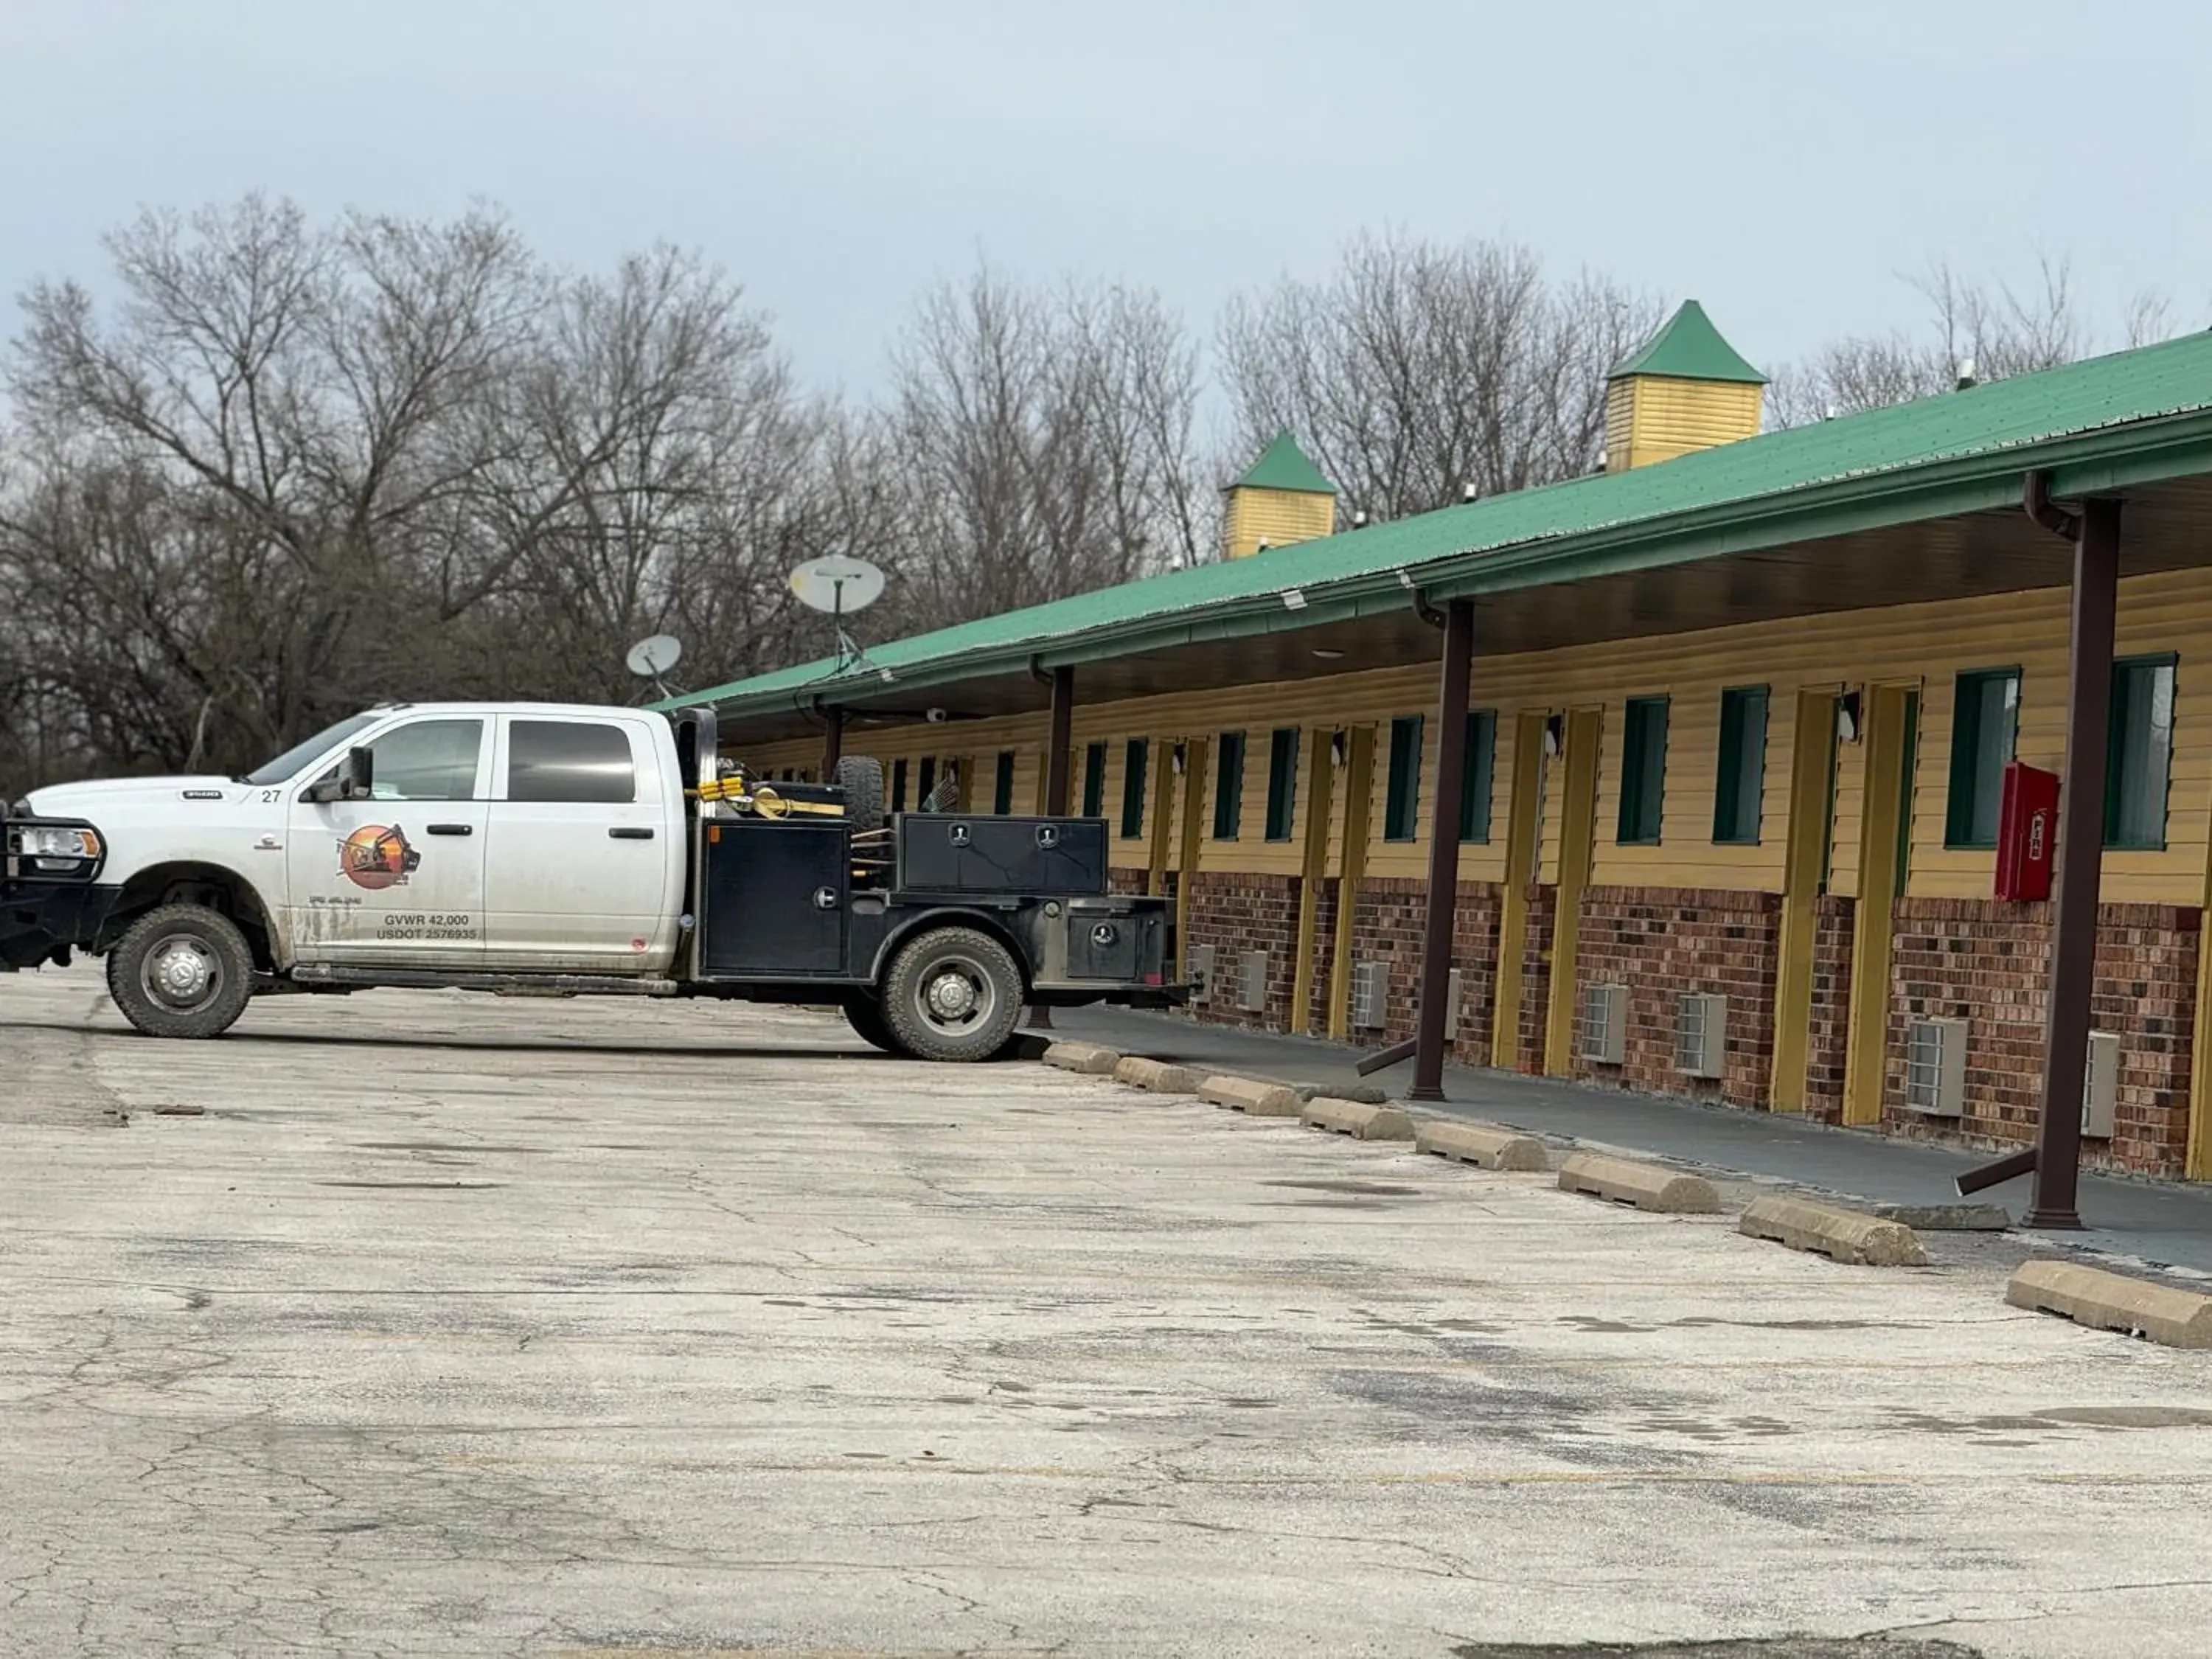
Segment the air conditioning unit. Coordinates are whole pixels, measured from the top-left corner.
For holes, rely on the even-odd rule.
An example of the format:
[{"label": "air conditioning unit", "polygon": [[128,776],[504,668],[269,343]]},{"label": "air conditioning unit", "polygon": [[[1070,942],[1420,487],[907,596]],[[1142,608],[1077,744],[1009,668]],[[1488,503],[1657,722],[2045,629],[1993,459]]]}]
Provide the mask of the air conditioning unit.
[{"label": "air conditioning unit", "polygon": [[1355,962],[1352,968],[1351,1024],[1356,1030],[1381,1030],[1386,1024],[1389,994],[1389,972],[1387,962]]},{"label": "air conditioning unit", "polygon": [[2086,1138],[2109,1139],[2114,1135],[2118,1079],[2122,1042],[2118,1033],[2094,1031],[2090,1032],[2083,1089],[2081,1133]]},{"label": "air conditioning unit", "polygon": [[1455,1040],[1459,1033],[1462,1015],[1463,985],[1462,969],[1455,968],[1449,969],[1443,1028],[1446,1042]]},{"label": "air conditioning unit", "polygon": [[1676,1030],[1675,1068],[1680,1073],[1695,1079],[1718,1079],[1725,1075],[1727,998],[1718,994],[1692,993],[1680,998]]},{"label": "air conditioning unit", "polygon": [[1264,949],[1243,952],[1240,960],[1240,1010],[1250,1012],[1263,1012],[1266,1007],[1268,977],[1269,955]]},{"label": "air conditioning unit", "polygon": [[1907,1027],[1905,1102],[1906,1109],[1929,1116],[1955,1118],[1962,1116],[1968,1023],[1960,1019],[1937,1018],[1912,1020]]},{"label": "air conditioning unit", "polygon": [[1194,945],[1186,949],[1186,972],[1192,987],[1189,1000],[1196,1004],[1211,1000],[1216,947],[1210,945]]},{"label": "air conditioning unit", "polygon": [[1625,1044],[1628,990],[1625,985],[1593,985],[1584,990],[1580,1005],[1577,1038],[1577,1052],[1581,1060],[1599,1065],[1620,1066],[1625,1063]]}]

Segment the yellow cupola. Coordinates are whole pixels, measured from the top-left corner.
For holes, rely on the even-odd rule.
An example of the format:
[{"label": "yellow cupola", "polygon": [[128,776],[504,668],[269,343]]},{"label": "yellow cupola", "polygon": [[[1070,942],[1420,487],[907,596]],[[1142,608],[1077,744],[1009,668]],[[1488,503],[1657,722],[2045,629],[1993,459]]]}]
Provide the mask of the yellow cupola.
[{"label": "yellow cupola", "polygon": [[1328,536],[1333,533],[1337,489],[1284,430],[1245,473],[1226,489],[1223,550],[1224,558],[1243,558],[1266,549]]},{"label": "yellow cupola", "polygon": [[1606,471],[1617,472],[1756,435],[1760,428],[1765,379],[1721,337],[1698,301],[1687,300],[1652,339],[1608,376],[1606,412]]}]

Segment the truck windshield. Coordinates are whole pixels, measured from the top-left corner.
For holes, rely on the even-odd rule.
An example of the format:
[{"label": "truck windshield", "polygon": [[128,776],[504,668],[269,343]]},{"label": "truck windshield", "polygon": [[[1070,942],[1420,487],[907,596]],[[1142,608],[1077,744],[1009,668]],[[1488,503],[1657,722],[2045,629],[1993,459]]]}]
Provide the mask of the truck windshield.
[{"label": "truck windshield", "polygon": [[378,710],[353,715],[287,750],[239,780],[250,785],[268,786],[283,783],[295,775],[304,766],[381,718]]}]

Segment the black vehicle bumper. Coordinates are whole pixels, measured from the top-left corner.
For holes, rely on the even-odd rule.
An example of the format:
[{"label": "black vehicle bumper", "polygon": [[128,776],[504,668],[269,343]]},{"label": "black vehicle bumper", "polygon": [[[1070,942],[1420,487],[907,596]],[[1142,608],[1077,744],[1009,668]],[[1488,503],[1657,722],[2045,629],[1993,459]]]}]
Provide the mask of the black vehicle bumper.
[{"label": "black vehicle bumper", "polygon": [[9,971],[48,962],[66,963],[70,949],[92,944],[119,896],[118,888],[83,883],[0,879],[0,971]]}]

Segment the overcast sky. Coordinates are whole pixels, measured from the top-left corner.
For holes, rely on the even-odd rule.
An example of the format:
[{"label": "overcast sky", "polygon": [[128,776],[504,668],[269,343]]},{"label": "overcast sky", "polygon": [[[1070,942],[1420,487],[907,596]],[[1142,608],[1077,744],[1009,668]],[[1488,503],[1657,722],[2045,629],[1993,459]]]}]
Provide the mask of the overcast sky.
[{"label": "overcast sky", "polygon": [[2170,292],[2182,321],[2212,321],[2212,9],[2199,0],[1870,0],[1820,7],[1779,0],[1677,0],[1666,5],[1413,0],[988,4],[945,0],[436,0],[334,6],[288,0],[0,0],[0,289],[12,296],[36,275],[98,277],[100,234],[146,204],[199,204],[260,187],[307,205],[448,216],[479,198],[501,204],[541,252],[585,266],[660,238],[703,251],[740,278],[810,378],[865,389],[912,296],[984,256],[1012,275],[1103,275],[1156,286],[1203,328],[1225,294],[1282,275],[1322,273],[1347,233],[1390,224],[1430,238],[1516,238],[1562,273],[1588,264],[1670,297],[1695,296],[1753,362],[1772,365],[1837,334],[1914,321],[1919,303],[1896,276],[1942,257],[1971,273],[2030,279],[2039,250],[2068,253],[2101,323],[2144,286]]}]

